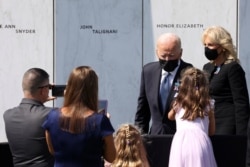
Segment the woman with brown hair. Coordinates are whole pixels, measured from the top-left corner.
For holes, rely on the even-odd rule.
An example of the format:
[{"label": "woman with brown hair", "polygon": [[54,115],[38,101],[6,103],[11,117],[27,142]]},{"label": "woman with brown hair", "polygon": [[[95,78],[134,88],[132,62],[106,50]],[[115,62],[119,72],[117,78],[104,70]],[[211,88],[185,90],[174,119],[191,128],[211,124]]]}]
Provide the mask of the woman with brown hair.
[{"label": "woman with brown hair", "polygon": [[113,139],[113,134],[114,130],[109,119],[106,115],[98,113],[98,78],[95,72],[91,67],[85,66],[81,66],[74,69],[71,73],[68,80],[64,96],[64,100],[63,107],[51,110],[46,121],[44,122],[43,127],[46,131],[46,137],[49,150],[55,157],[55,166],[58,167],[66,166],[75,167],[99,167],[103,166],[102,156],[107,161],[112,162],[115,158],[116,152]]}]

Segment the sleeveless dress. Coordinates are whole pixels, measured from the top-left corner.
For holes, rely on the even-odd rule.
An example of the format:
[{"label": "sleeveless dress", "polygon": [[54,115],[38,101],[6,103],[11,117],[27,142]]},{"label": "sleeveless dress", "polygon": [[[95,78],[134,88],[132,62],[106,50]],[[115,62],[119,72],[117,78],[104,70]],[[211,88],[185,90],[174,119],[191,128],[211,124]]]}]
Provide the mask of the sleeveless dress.
[{"label": "sleeveless dress", "polygon": [[192,121],[184,120],[181,118],[184,114],[185,110],[182,108],[180,108],[175,115],[177,130],[173,138],[171,146],[169,161],[169,167],[217,167],[210,138],[209,138],[208,133],[209,119],[206,115],[203,119],[197,118]]},{"label": "sleeveless dress", "polygon": [[54,156],[55,158],[55,162],[54,167],[103,167],[103,162],[102,158],[103,152],[103,137],[113,134],[114,130],[111,124],[109,119],[103,114],[98,114],[96,113],[86,118],[85,131],[79,134],[73,134],[62,130],[59,126],[59,118],[61,113],[58,109],[54,109],[50,111],[46,120],[42,126],[44,129],[48,130],[51,137],[53,147],[55,152]]}]

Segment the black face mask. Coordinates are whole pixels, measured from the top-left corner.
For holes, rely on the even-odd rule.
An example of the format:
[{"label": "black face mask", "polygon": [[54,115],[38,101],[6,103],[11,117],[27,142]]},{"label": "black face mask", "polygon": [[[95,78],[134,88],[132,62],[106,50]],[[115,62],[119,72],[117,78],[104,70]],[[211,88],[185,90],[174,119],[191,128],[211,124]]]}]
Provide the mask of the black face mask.
[{"label": "black face mask", "polygon": [[170,72],[174,70],[178,65],[178,59],[176,60],[167,60],[169,61],[165,60],[159,59],[159,62],[161,66],[165,71]]},{"label": "black face mask", "polygon": [[215,60],[218,56],[218,54],[217,49],[210,49],[207,47],[205,47],[205,55],[208,60]]}]

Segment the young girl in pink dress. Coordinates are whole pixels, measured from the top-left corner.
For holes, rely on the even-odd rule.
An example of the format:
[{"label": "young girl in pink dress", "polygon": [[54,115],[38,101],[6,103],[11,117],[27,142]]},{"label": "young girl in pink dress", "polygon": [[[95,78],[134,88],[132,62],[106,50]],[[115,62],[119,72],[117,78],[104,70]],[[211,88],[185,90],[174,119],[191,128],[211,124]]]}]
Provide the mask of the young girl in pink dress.
[{"label": "young girl in pink dress", "polygon": [[192,67],[185,70],[181,77],[181,83],[179,87],[179,92],[174,102],[173,103],[171,111],[168,114],[168,118],[172,120],[176,120],[177,130],[173,138],[170,154],[169,163],[169,167],[215,167],[217,166],[214,155],[212,145],[210,139],[208,135],[213,135],[215,130],[215,125],[213,109],[213,100],[209,98],[208,82],[206,75],[200,70],[196,68]]}]

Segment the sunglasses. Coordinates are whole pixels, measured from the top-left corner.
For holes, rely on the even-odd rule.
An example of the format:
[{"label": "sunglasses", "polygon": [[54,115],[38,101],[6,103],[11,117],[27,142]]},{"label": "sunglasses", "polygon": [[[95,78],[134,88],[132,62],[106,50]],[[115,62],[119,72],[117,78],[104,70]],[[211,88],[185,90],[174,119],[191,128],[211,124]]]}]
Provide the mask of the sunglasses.
[{"label": "sunglasses", "polygon": [[48,87],[50,89],[52,89],[52,85],[48,84],[46,85],[37,87],[40,89]]}]

